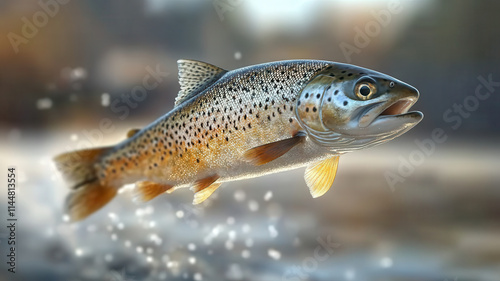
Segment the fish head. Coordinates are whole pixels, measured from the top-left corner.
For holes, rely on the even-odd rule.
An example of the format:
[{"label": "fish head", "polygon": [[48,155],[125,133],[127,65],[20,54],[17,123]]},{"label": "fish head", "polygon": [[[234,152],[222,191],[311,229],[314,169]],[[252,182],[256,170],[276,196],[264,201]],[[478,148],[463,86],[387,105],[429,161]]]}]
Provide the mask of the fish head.
[{"label": "fish head", "polygon": [[354,150],[379,144],[394,138],[402,134],[412,128],[422,120],[423,114],[417,111],[409,112],[408,110],[415,104],[419,97],[418,89],[385,74],[354,66],[341,64],[336,64],[315,75],[303,88],[297,102],[296,113],[299,121],[313,141],[321,145],[328,147],[337,152]]}]

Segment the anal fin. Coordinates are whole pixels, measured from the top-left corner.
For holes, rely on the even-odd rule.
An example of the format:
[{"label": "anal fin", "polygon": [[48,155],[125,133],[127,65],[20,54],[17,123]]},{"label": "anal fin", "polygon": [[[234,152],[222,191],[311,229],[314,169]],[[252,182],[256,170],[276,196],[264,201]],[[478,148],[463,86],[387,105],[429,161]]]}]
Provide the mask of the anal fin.
[{"label": "anal fin", "polygon": [[137,201],[141,202],[145,202],[149,201],[153,199],[159,195],[171,189],[174,186],[147,181],[143,181],[145,182],[140,182],[136,184],[135,192],[135,196],[134,197]]},{"label": "anal fin", "polygon": [[310,164],[306,169],[305,174],[305,181],[309,188],[311,194],[314,199],[321,196],[327,192],[333,184],[336,174],[339,160],[339,156],[335,156],[333,157]]},{"label": "anal fin", "polygon": [[210,197],[221,184],[222,183],[216,183],[216,181],[219,177],[218,175],[214,175],[200,180],[196,182],[196,184],[191,188],[195,193],[194,197],[193,202],[194,205],[199,204],[206,200],[206,199]]},{"label": "anal fin", "polygon": [[275,142],[263,145],[250,149],[244,153],[244,157],[250,162],[257,166],[265,164],[274,160],[285,154],[287,152],[292,148],[303,141],[306,136],[304,132],[297,132],[293,137]]}]

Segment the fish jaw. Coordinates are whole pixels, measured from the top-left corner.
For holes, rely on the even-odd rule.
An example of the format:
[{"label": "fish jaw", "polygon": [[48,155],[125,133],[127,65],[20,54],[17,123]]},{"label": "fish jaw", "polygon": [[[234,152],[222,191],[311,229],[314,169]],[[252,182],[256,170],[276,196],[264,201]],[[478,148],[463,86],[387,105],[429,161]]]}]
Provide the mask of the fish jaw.
[{"label": "fish jaw", "polygon": [[380,131],[383,132],[395,132],[397,133],[401,131],[406,131],[412,128],[418,124],[423,118],[423,114],[418,111],[413,111],[415,112],[410,112],[402,114],[394,115],[385,115],[377,117],[372,123],[369,128],[376,132]]},{"label": "fish jaw", "polygon": [[345,152],[378,145],[401,135],[419,123],[423,117],[422,112],[409,112],[410,108],[415,104],[419,96],[418,90],[411,86],[390,76],[377,72],[353,66],[343,65],[336,65],[320,73],[309,82],[302,90],[297,107],[297,117],[312,141],[336,153]]}]

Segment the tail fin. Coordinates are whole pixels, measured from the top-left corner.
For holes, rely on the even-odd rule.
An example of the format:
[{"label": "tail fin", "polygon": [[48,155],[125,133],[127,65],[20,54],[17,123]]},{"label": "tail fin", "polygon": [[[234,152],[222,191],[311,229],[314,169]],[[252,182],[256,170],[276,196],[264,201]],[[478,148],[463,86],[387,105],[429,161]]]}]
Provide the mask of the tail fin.
[{"label": "tail fin", "polygon": [[101,147],[103,148],[88,149],[65,153],[57,156],[54,160],[58,169],[62,174],[63,178],[70,184],[72,191],[68,196],[66,200],[66,211],[69,216],[71,221],[78,221],[83,219],[95,212],[109,202],[117,194],[117,189],[112,186],[102,186],[97,176],[95,165],[102,155],[112,147]]}]

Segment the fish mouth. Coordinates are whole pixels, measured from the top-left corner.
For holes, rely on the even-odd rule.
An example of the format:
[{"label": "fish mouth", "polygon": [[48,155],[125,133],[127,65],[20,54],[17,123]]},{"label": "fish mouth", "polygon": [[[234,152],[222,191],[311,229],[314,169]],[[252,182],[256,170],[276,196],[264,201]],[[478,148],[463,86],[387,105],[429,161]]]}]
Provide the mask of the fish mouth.
[{"label": "fish mouth", "polygon": [[405,98],[395,102],[387,107],[384,111],[379,114],[379,116],[384,116],[391,115],[396,116],[406,114],[411,107],[415,104],[417,100],[414,98]]},{"label": "fish mouth", "polygon": [[375,127],[379,129],[394,130],[398,128],[411,126],[412,127],[421,121],[423,117],[422,113],[418,111],[409,112],[409,109],[418,101],[418,96],[410,96],[395,100],[391,100],[384,102],[378,102],[369,106],[364,112],[364,114],[360,117],[358,125],[362,128]]}]

